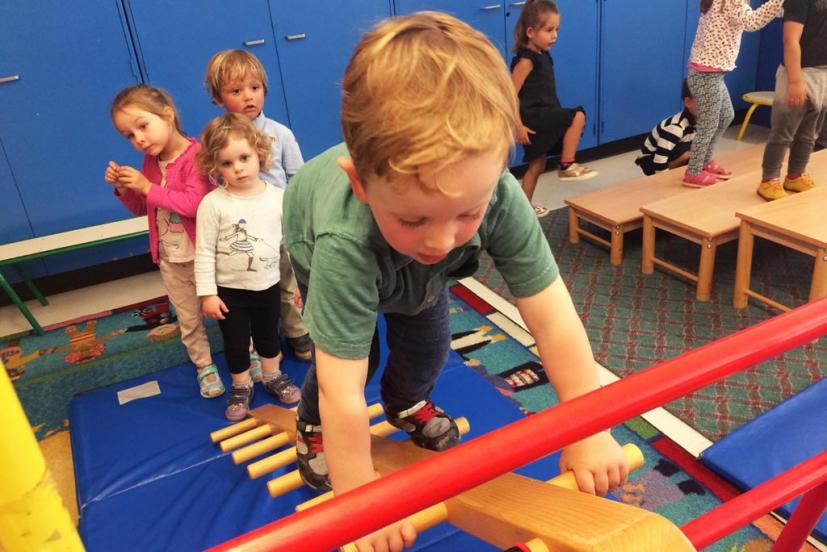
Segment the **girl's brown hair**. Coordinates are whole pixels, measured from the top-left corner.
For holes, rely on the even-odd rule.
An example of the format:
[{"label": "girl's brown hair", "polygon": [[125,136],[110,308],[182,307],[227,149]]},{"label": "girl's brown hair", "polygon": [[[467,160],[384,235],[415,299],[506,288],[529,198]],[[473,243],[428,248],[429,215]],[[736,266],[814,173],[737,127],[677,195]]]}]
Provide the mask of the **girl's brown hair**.
[{"label": "girl's brown hair", "polygon": [[167,116],[167,108],[171,110],[173,114],[173,125],[180,134],[185,135],[180,125],[180,117],[171,97],[167,92],[161,89],[143,84],[133,85],[120,91],[113,100],[110,110],[110,117],[114,118],[114,114],[128,106],[134,106],[165,119]]},{"label": "girl's brown hair", "polygon": [[527,47],[528,43],[526,32],[529,27],[538,28],[547,14],[559,14],[559,10],[555,2],[551,0],[527,0],[515,26],[514,33],[514,52]]},{"label": "girl's brown hair", "polygon": [[201,174],[206,177],[213,176],[218,165],[218,153],[227,146],[230,137],[245,139],[258,155],[261,170],[267,170],[270,164],[272,140],[258,130],[248,118],[240,114],[227,112],[213,119],[208,123],[201,136],[202,147],[197,154],[197,163]]},{"label": "girl's brown hair", "polygon": [[714,1],[715,0],[700,0],[700,9],[701,13],[707,13],[712,6]]}]

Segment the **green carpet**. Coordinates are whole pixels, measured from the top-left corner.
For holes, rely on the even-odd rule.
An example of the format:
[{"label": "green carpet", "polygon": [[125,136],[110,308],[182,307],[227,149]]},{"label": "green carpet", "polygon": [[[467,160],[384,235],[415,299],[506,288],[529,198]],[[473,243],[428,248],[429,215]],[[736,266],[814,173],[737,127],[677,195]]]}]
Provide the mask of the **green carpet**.
[{"label": "green carpet", "polygon": [[[591,243],[569,244],[567,209],[557,209],[540,221],[590,339],[598,362],[616,374],[622,377],[772,317],[778,313],[753,303],[741,311],[731,306],[737,243],[732,242],[718,248],[711,300],[707,302],[696,302],[694,285],[658,270],[649,276],[641,274],[641,231],[628,233],[624,245],[624,259],[620,266],[611,266],[608,251]],[[827,341],[821,339],[666,405],[667,409],[712,440],[716,440],[796,393],[823,378],[827,357]],[[811,257],[757,238],[753,266],[753,288],[788,305],[797,306],[806,303],[813,265]],[[660,231],[657,241],[657,255],[696,272],[700,246]],[[496,293],[513,301],[503,281],[489,257],[484,255],[476,278]],[[599,235],[600,229],[588,228]]]}]

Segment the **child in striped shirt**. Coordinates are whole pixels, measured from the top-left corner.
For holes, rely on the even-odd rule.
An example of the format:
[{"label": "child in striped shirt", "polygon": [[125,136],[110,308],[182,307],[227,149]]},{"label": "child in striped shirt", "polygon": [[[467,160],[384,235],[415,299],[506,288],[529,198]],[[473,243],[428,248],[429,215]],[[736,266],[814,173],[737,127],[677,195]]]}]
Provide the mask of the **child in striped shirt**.
[{"label": "child in striped shirt", "polygon": [[697,112],[697,107],[685,79],[682,86],[682,95],[685,109],[661,121],[646,138],[635,162],[647,176],[688,164],[695,131]]}]

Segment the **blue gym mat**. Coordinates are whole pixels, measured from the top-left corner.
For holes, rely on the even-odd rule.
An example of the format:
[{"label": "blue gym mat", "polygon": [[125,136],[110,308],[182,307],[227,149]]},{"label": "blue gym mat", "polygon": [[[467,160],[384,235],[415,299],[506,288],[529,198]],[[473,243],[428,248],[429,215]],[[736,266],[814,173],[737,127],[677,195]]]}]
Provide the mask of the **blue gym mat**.
[{"label": "blue gym mat", "polygon": [[[703,463],[742,490],[748,490],[776,476],[827,449],[827,380],[821,380],[739,428],[704,451],[700,457]],[[817,537],[823,540],[827,539],[827,513],[821,517],[814,531]],[[778,509],[787,517],[798,503],[797,499]]]},{"label": "blue gym mat", "polygon": [[[207,400],[200,398],[192,364],[184,364],[74,397],[71,404],[70,423],[80,517],[79,532],[88,551],[170,550],[195,551],[211,547],[292,513],[295,506],[317,494],[305,487],[271,500],[266,488],[266,480],[286,473],[286,468],[254,481],[247,478],[245,465],[239,466],[208,439],[211,432],[229,424],[224,418],[225,398]],[[455,416],[466,416],[472,425],[468,440],[523,417],[515,402],[500,394],[453,353],[433,392],[434,401]],[[434,551],[451,550],[496,550],[445,523],[420,535],[414,549]],[[547,480],[557,474],[558,454],[517,470],[524,475]],[[161,393],[119,405],[117,392],[156,381]],[[301,383],[308,365],[286,357],[283,369]],[[378,373],[365,390],[370,404],[379,400]],[[273,400],[257,385],[254,407]],[[231,380],[222,355],[215,359],[225,383]]]}]

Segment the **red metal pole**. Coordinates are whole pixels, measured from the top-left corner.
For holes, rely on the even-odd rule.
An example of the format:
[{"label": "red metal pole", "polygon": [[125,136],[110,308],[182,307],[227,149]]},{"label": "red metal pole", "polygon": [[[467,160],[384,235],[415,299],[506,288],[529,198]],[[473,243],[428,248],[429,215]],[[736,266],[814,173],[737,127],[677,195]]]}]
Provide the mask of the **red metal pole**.
[{"label": "red metal pole", "polygon": [[640,372],[608,386],[564,403],[463,444],[306,510],[286,517],[215,547],[214,551],[309,550],[327,551],[478,485],[597,432],[603,430],[807,342],[827,333],[827,297],[790,311]]},{"label": "red metal pole", "polygon": [[800,550],[809,535],[812,531],[827,506],[827,482],[823,482],[820,486],[805,494],[797,506],[773,548],[773,552],[782,552],[790,550]]},{"label": "red metal pole", "polygon": [[[732,499],[682,526],[681,530],[698,550],[708,546],[784,503],[800,495],[809,491],[808,495],[815,495],[815,499],[803,500],[796,509],[793,517],[805,506],[802,516],[803,520],[791,528],[789,524],[782,533],[782,537],[791,529],[795,530],[787,538],[787,542],[793,542],[799,538],[802,543],[811,531],[824,507],[824,501],[827,497],[827,482],[827,451],[822,453]],[[800,542],[798,547],[777,547],[778,551],[800,550]],[[821,500],[821,510],[814,515],[817,499]],[[815,492],[822,488],[821,497]],[[812,525],[805,527],[812,517]]]}]

